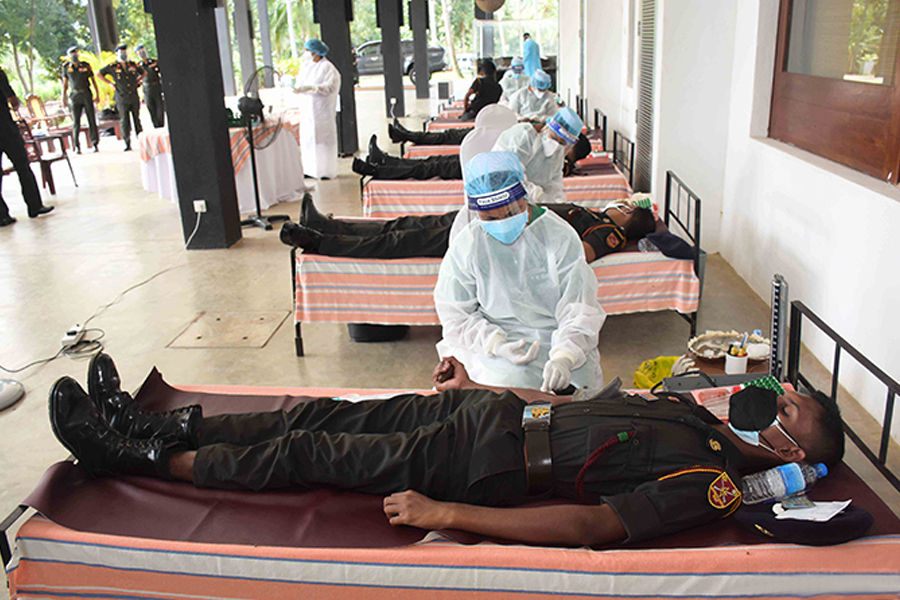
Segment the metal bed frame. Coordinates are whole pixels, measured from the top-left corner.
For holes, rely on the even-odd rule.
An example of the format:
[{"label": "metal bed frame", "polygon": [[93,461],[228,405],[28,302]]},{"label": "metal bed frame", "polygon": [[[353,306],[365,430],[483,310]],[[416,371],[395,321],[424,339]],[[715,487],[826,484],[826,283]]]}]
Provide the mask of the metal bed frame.
[{"label": "metal bed frame", "polygon": [[834,343],[831,384],[829,397],[837,402],[839,382],[839,371],[843,352],[849,355],[885,386],[887,392],[882,422],[882,429],[877,450],[870,447],[857,432],[844,421],[844,430],[847,436],[894,488],[900,492],[900,479],[887,467],[887,461],[891,438],[891,430],[896,397],[900,391],[900,384],[874,364],[828,325],[801,301],[796,300],[791,302],[790,325],[790,337],[787,370],[787,380],[796,387],[800,384],[811,391],[817,391],[811,381],[800,370],[800,362],[802,346],[801,337],[802,329],[805,318]]},{"label": "metal bed frame", "polygon": [[[666,176],[664,223],[671,231],[673,227],[672,221],[677,224],[693,245],[694,253],[693,261],[694,271],[700,282],[700,296],[702,300],[703,278],[705,267],[705,254],[700,247],[701,231],[701,200],[673,171],[667,171]],[[699,305],[698,310],[689,314],[677,313],[689,323],[691,328],[690,337],[696,336]],[[634,148],[632,143],[632,158]]]},{"label": "metal bed frame", "polygon": [[603,144],[604,151],[607,151],[607,116],[598,108],[594,108],[594,120],[593,131],[595,132],[599,130],[601,132],[600,136]]},{"label": "metal bed frame", "polygon": [[633,188],[635,145],[632,141],[623,135],[618,131],[614,131],[612,154],[612,162],[627,174],[629,186]]}]

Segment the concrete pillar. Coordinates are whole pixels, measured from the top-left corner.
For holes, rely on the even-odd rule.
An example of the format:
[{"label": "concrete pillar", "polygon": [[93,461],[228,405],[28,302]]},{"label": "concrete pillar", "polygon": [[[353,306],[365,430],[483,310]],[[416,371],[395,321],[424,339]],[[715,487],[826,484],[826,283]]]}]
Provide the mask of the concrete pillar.
[{"label": "concrete pillar", "polygon": [[234,0],[234,19],[235,35],[237,39],[240,58],[242,84],[238,96],[248,95],[255,96],[258,89],[258,78],[252,77],[257,69],[253,40],[253,27],[252,14],[247,0]]},{"label": "concrete pillar", "polygon": [[260,34],[259,34],[262,52],[263,64],[273,69],[266,69],[261,73],[264,83],[264,87],[270,88],[274,86],[274,65],[271,40],[270,26],[268,12],[268,0],[257,0],[258,15]]},{"label": "concrete pillar", "polygon": [[214,9],[215,14],[217,34],[221,68],[225,95],[230,96],[236,95],[236,89],[234,77],[234,68],[231,49],[231,40],[228,15],[226,7],[219,7]]},{"label": "concrete pillar", "polygon": [[409,11],[410,25],[413,31],[414,47],[414,63],[416,67],[416,98],[425,99],[429,97],[430,70],[428,61],[427,14],[427,0],[409,0]]},{"label": "concrete pillar", "polygon": [[183,233],[186,240],[193,231],[197,217],[193,204],[194,200],[205,200],[207,208],[200,221],[199,228],[190,245],[190,249],[228,248],[241,238],[240,220],[224,101],[224,92],[216,26],[213,4],[205,0],[153,0],[153,18],[164,90]]},{"label": "concrete pillar", "polygon": [[[339,99],[338,125],[339,153],[342,157],[354,154],[358,149],[358,135],[355,93],[354,71],[349,22],[353,20],[351,0],[317,0],[313,5],[315,22],[319,23],[321,39],[329,46],[328,58],[340,72],[342,81]],[[327,10],[319,10],[324,7],[327,1]]]},{"label": "concrete pillar", "polygon": [[402,23],[402,0],[376,0],[376,6],[378,21],[377,25],[381,28],[382,36],[381,47],[384,69],[386,116],[392,116],[392,103],[394,101],[393,116],[400,117],[405,116],[402,63],[402,58],[400,46],[400,34],[399,29]]}]

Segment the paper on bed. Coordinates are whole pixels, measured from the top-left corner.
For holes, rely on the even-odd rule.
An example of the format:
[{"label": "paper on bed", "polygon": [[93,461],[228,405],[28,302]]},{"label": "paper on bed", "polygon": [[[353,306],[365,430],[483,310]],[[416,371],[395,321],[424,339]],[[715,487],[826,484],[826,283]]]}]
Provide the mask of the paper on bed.
[{"label": "paper on bed", "polygon": [[820,522],[827,522],[840,513],[851,504],[852,500],[844,501],[822,502],[813,502],[814,506],[810,508],[795,508],[787,510],[782,508],[783,512],[780,513],[775,509],[781,505],[777,504],[772,508],[776,513],[776,519],[781,520],[787,519]]}]

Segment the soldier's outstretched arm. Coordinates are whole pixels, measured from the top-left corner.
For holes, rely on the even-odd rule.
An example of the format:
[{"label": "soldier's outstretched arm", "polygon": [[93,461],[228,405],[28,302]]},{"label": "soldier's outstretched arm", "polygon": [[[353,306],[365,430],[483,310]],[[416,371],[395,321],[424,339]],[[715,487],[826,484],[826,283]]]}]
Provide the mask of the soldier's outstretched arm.
[{"label": "soldier's outstretched arm", "polygon": [[608,505],[559,505],[525,508],[495,508],[456,503],[438,502],[412,490],[394,494],[384,499],[384,510],[392,525],[409,525],[429,530],[456,529],[493,537],[500,537],[532,544],[546,544],[576,546],[597,546],[624,540],[627,536],[626,530],[615,511]]}]

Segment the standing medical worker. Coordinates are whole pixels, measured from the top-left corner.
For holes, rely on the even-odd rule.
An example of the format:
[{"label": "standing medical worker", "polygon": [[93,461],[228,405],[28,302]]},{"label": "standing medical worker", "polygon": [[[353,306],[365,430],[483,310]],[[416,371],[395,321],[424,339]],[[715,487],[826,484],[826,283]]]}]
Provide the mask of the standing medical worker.
[{"label": "standing medical worker", "polygon": [[533,77],[535,72],[541,69],[540,52],[540,48],[536,41],[532,40],[529,33],[523,33],[523,54],[524,72],[528,77]]},{"label": "standing medical worker", "polygon": [[313,177],[325,179],[337,176],[338,138],[337,140],[336,113],[338,94],[341,84],[341,75],[335,66],[325,57],[329,50],[327,45],[319,39],[310,39],[303,45],[307,53],[306,60],[300,68],[294,88],[295,92],[301,94],[301,146],[305,174]]},{"label": "standing medical worker", "polygon": [[485,385],[562,390],[573,384],[577,387],[603,387],[598,348],[599,331],[607,316],[597,301],[597,278],[586,262],[580,238],[564,220],[552,212],[529,203],[521,163],[514,153],[492,151],[475,156],[466,166],[465,190],[469,209],[477,215],[451,243],[441,265],[434,297],[444,336],[437,346],[440,357],[454,356],[464,364],[472,380]]}]

